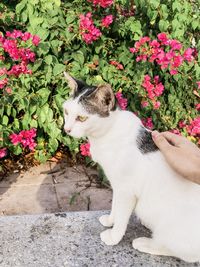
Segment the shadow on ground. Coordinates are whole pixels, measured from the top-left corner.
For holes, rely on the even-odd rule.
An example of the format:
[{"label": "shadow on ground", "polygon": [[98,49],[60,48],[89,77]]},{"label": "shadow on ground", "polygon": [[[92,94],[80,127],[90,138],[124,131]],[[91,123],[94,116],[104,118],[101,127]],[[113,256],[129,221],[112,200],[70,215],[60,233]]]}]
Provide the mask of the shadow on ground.
[{"label": "shadow on ground", "polygon": [[47,213],[63,211],[97,210],[106,209],[110,209],[111,205],[111,190],[101,186],[98,180],[98,176],[95,170],[81,165],[70,167],[66,161],[59,162],[61,163],[49,162],[33,167],[28,171],[20,173],[16,173],[11,175],[0,182],[0,215],[34,214]]}]

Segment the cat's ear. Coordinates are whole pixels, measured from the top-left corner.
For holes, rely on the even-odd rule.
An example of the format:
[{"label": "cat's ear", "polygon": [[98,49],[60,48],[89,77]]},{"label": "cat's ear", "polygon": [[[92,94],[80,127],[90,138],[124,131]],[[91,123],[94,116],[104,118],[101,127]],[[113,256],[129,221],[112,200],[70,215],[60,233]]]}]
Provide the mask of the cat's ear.
[{"label": "cat's ear", "polygon": [[66,79],[71,90],[71,94],[73,94],[77,91],[78,87],[78,85],[75,79],[66,72],[64,72],[64,75]]},{"label": "cat's ear", "polygon": [[88,102],[93,105],[98,107],[99,110],[102,115],[107,116],[111,110],[113,110],[115,106],[115,97],[111,87],[109,84],[104,84],[106,85],[101,85],[97,86],[95,90],[92,91],[87,97]]},{"label": "cat's ear", "polygon": [[115,104],[115,97],[112,89],[110,85],[108,84],[104,84],[106,85],[100,85],[97,87],[96,96],[97,97],[99,102],[100,102],[104,105],[107,106],[108,110],[109,111],[110,111],[114,108]]},{"label": "cat's ear", "polygon": [[85,83],[74,78],[66,72],[64,72],[64,75],[66,79],[71,90],[71,95],[75,95],[77,91],[81,91],[82,88],[85,87]]}]

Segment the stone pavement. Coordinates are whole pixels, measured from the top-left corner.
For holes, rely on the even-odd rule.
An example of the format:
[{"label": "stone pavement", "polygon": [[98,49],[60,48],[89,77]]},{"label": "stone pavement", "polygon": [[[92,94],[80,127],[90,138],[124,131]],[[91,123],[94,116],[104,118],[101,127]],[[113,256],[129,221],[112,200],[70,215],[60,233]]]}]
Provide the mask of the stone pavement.
[{"label": "stone pavement", "polygon": [[48,162],[39,166],[32,167],[29,171],[22,173],[15,173],[0,182],[0,215],[36,214],[64,211],[95,210],[110,209],[111,205],[112,193],[110,189],[102,188],[100,186],[97,182],[97,176],[95,170],[81,166],[69,167],[66,162],[58,163],[52,162]]},{"label": "stone pavement", "polygon": [[91,267],[145,267],[189,267],[200,266],[200,264],[189,264],[174,258],[155,256],[139,252],[133,249],[131,243],[134,238],[142,236],[149,236],[149,232],[139,222],[135,217],[132,217],[125,236],[121,242],[117,245],[112,247],[104,245],[101,241],[99,236],[104,227],[99,224],[98,217],[108,212],[102,211],[91,211],[89,212],[77,212],[35,215],[13,216],[0,216],[0,233],[1,237],[0,248],[0,266],[3,267]]}]

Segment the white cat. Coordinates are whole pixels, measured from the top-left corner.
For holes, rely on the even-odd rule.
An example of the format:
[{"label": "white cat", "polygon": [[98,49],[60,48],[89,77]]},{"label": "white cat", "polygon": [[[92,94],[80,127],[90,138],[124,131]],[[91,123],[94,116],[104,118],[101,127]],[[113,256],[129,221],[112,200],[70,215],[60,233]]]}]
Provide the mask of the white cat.
[{"label": "white cat", "polygon": [[65,124],[64,128],[67,133],[74,137],[88,137],[91,147],[91,151],[92,159],[100,164],[109,180],[113,190],[113,196],[112,209],[110,215],[104,215],[99,218],[102,225],[109,227],[113,227],[101,233],[101,240],[108,245],[115,245],[119,243],[125,233],[129,219],[133,211],[134,211],[144,225],[152,231],[152,238],[141,237],[134,240],[132,244],[134,248],[142,252],[158,255],[174,256],[188,262],[193,262],[200,261],[200,186],[185,179],[174,172],[168,165],[159,151],[155,146],[151,138],[151,133],[143,127],[141,121],[133,113],[120,110],[116,105],[115,97],[109,85],[104,85],[97,87],[93,86],[89,86],[73,78],[66,73],[65,75],[73,92],[73,96],[64,103]]}]

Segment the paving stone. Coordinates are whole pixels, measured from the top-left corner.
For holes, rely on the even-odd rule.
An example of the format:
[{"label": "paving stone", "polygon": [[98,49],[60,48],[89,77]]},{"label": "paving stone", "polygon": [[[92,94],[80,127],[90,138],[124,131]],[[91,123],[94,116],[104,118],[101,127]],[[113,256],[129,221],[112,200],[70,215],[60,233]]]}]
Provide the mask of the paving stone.
[{"label": "paving stone", "polygon": [[38,166],[30,168],[30,170],[24,173],[15,173],[0,182],[0,214],[7,214],[11,215],[24,214],[34,214],[46,212],[65,211],[92,210],[110,209],[111,195],[111,191],[104,188],[96,188],[97,184],[94,175],[98,173],[93,169],[79,165],[72,167],[67,166],[65,162],[57,164],[48,162]]},{"label": "paving stone", "polygon": [[0,183],[0,187],[5,187],[27,185],[34,185],[47,184],[51,184],[53,183],[52,178],[52,176],[48,175],[48,173],[49,171],[50,173],[52,164],[47,162],[47,163],[37,166],[31,167],[28,171],[20,173],[15,173],[3,179]]},{"label": "paving stone", "polygon": [[33,214],[49,212],[55,212],[59,210],[58,207],[56,195],[54,186],[46,184],[47,185],[26,185],[17,187],[4,188],[0,188],[0,214],[10,215],[13,214]]}]

